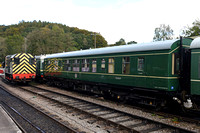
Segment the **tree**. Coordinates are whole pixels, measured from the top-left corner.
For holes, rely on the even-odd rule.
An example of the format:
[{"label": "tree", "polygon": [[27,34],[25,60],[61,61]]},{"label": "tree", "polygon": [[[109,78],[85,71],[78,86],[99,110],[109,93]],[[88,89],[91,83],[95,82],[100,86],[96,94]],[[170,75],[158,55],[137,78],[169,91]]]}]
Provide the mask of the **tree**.
[{"label": "tree", "polygon": [[77,50],[74,46],[73,38],[72,38],[70,33],[64,33],[63,29],[55,25],[55,26],[52,27],[52,29],[50,29],[47,27],[35,30],[32,32],[28,34],[27,39],[28,48],[28,52],[34,55],[43,54],[48,54],[57,53],[65,51]]},{"label": "tree", "polygon": [[24,43],[24,38],[20,35],[15,35],[11,36],[8,36],[5,41],[6,43],[6,49],[7,49],[6,53],[7,55],[11,55],[17,53],[21,53],[23,51],[22,46]]},{"label": "tree", "polygon": [[19,28],[9,27],[11,28],[6,29],[5,34],[8,36],[19,35],[20,33]]},{"label": "tree", "polygon": [[[107,43],[107,42],[104,37],[100,34],[97,34],[96,37],[96,47],[99,48],[108,46]],[[95,46],[93,45],[92,45],[93,47]]]},{"label": "tree", "polygon": [[64,38],[66,39],[64,41],[62,50],[66,52],[72,51],[76,51],[77,49],[75,46],[75,41],[74,43],[73,38],[71,34],[72,33],[65,33]]},{"label": "tree", "polygon": [[83,41],[83,46],[87,46],[88,44],[88,42],[86,38],[84,38]]},{"label": "tree", "polygon": [[1,63],[4,59],[6,55],[7,47],[6,48],[5,38],[0,37],[0,61]]},{"label": "tree", "polygon": [[121,39],[113,45],[117,46],[122,45],[126,45],[126,43],[124,39],[122,37]]},{"label": "tree", "polygon": [[165,24],[161,24],[160,27],[156,28],[155,29],[154,34],[155,34],[153,38],[153,41],[160,41],[169,40],[173,39],[172,35],[173,37],[173,31],[169,25],[166,26]]},{"label": "tree", "polygon": [[[7,53],[11,53],[24,52],[24,48],[26,43],[27,45],[27,52],[29,52],[34,55],[56,53],[66,51],[64,52],[75,50],[83,49],[94,48],[94,43],[95,41],[98,48],[107,46],[107,41],[99,34],[96,35],[96,39],[91,35],[93,32],[82,29],[77,28],[75,27],[71,27],[61,24],[47,22],[43,22],[34,20],[33,22],[26,22],[23,20],[18,23],[18,24],[6,26],[4,25],[0,25],[0,37],[4,38],[5,46],[6,44]],[[21,51],[18,50],[21,49]]]},{"label": "tree", "polygon": [[198,19],[193,22],[193,26],[191,27],[189,27],[189,26],[185,28],[186,29],[182,31],[183,36],[187,37],[198,36],[200,35],[200,20]]},{"label": "tree", "polygon": [[137,42],[135,41],[131,41],[126,44],[137,44]]}]

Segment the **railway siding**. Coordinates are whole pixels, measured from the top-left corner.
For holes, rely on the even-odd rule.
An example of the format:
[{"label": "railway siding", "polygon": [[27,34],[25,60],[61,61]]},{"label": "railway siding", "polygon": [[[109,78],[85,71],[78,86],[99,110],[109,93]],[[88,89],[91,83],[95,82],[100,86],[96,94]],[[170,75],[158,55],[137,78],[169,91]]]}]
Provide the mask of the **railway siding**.
[{"label": "railway siding", "polygon": [[[109,111],[104,108],[103,108],[99,110],[95,105],[93,106],[88,106],[87,103],[82,103],[72,100],[67,100],[60,96],[59,97],[51,94],[50,93],[43,90],[41,90],[37,93],[44,94],[49,97],[52,97],[58,101],[58,100],[63,102],[64,101],[67,103],[71,103],[75,109],[75,107],[76,107],[83,110],[87,110],[95,115],[98,115],[103,118],[106,118],[116,123],[120,123],[120,124],[128,127],[137,131],[140,131],[147,132],[160,130],[158,131],[168,132],[172,129],[162,128],[162,126],[157,126],[153,124],[146,120],[132,120],[134,119],[117,112],[113,113],[112,111]],[[58,105],[52,102],[53,101],[45,102],[44,99],[35,94],[35,95],[28,98],[31,101],[36,104],[40,104],[42,103],[43,108],[53,111],[51,113],[55,115],[55,109],[56,111],[61,113],[59,114],[63,114],[63,112],[67,112],[71,114],[72,115],[68,115],[68,120],[70,116],[70,120],[71,119],[70,123],[79,129],[86,128],[83,126],[87,126],[90,130],[84,132],[91,132],[98,131],[95,129],[99,128],[98,132],[99,131],[101,131],[103,126],[105,129],[104,131],[110,132],[117,131],[124,131],[121,129],[116,131],[116,127],[105,125],[105,123],[103,120],[99,120],[99,122],[95,122],[98,120],[92,119],[88,119],[88,116],[82,114],[82,113],[78,112],[74,112],[73,109],[69,109],[61,107],[63,105]],[[119,110],[122,109],[127,109],[128,107],[111,104],[100,100],[96,101],[96,100],[91,98],[87,98],[83,97],[88,100],[89,99],[93,101],[95,103],[99,102],[98,105],[101,101],[106,107],[107,103],[109,107],[115,108]],[[59,90],[53,87],[51,87],[43,86],[43,87],[64,93],[71,93],[73,92],[62,91],[64,90]],[[191,124],[190,126],[194,129],[188,129],[195,132],[198,132],[198,130],[192,127],[194,127],[195,126]],[[67,116],[61,116],[57,114],[60,118],[61,117],[62,121],[66,121],[67,118],[63,118]],[[151,114],[146,114],[145,118],[146,117],[156,117]],[[137,111],[133,109],[129,109],[129,111],[138,112],[143,112],[141,111]],[[26,86],[26,88],[30,90],[34,90],[33,88]],[[179,126],[179,124],[173,124],[171,125],[178,126]],[[164,123],[166,122],[166,119],[163,119]],[[69,95],[74,95],[78,96],[75,94],[71,94]],[[87,120],[84,123],[83,120]],[[80,94],[79,97],[81,97]]]},{"label": "railway siding", "polygon": [[[65,95],[49,91],[41,89],[42,88],[28,88],[30,87],[27,88],[35,93],[38,93],[38,91],[44,91],[46,92],[44,96],[42,92],[42,96],[46,97],[52,100],[52,99],[61,104],[72,108],[81,112],[85,114],[88,114],[93,117],[98,119],[99,120],[105,121],[115,126],[116,129],[116,126],[119,130],[124,129],[128,131],[129,132],[148,132],[159,131],[164,129],[168,131],[167,132],[177,131],[182,132],[190,132],[189,130],[183,129],[176,126],[173,126],[169,124],[162,123],[142,117],[136,116],[137,115],[132,115],[127,113],[103,106],[89,102],[78,99],[70,96],[70,97]],[[114,116],[110,116],[110,115],[106,117],[101,115],[102,111],[109,111],[113,114],[115,114]],[[139,123],[135,124],[122,124],[125,122],[133,122],[135,121],[139,121]],[[64,99],[64,102],[60,101],[60,99]],[[100,114],[100,115],[98,114],[99,112]]]}]

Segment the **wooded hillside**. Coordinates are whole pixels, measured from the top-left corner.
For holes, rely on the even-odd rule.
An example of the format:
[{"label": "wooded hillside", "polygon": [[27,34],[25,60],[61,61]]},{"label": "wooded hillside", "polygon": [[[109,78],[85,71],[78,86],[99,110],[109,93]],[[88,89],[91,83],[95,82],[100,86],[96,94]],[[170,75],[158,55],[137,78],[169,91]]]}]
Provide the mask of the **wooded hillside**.
[{"label": "wooded hillside", "polygon": [[[29,22],[22,21],[15,25],[4,26],[6,25],[0,25],[0,61],[3,61],[5,56],[13,54],[22,52],[26,52],[30,53],[34,55],[47,54],[71,51],[75,51],[76,50],[94,48],[94,41],[95,39],[94,32],[89,31],[80,29],[75,27],[70,27],[62,24],[46,22],[37,21]],[[107,42],[104,38],[104,37],[99,34],[96,34],[96,48],[108,46]]]}]

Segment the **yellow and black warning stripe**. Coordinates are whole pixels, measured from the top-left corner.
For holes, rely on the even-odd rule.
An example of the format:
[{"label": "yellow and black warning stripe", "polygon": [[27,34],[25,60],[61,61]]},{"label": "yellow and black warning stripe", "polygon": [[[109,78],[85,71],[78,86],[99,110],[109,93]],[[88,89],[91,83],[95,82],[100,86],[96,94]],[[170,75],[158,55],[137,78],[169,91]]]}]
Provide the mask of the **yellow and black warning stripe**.
[{"label": "yellow and black warning stripe", "polygon": [[[30,55],[32,54],[24,53],[18,53],[20,54],[16,54],[12,59],[13,63],[13,74],[34,74],[36,71],[36,61],[34,57],[35,56]],[[18,61],[15,61],[16,60]]]},{"label": "yellow and black warning stripe", "polygon": [[55,59],[50,59],[52,60],[49,60],[47,65],[46,66],[45,71],[50,72],[56,72],[61,71],[62,68],[59,64],[59,60]]}]

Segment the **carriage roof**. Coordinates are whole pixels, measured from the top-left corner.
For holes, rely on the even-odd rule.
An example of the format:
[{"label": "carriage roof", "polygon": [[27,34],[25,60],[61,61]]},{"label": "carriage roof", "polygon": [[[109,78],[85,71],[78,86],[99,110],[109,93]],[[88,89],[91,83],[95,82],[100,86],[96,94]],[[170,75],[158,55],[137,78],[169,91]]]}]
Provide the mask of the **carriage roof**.
[{"label": "carriage roof", "polygon": [[145,51],[160,50],[171,49],[171,46],[179,39],[177,39],[173,40],[161,41],[147,43],[135,44],[119,46],[108,47],[102,48],[92,49],[84,50],[69,52],[58,53],[45,56],[47,57],[45,58],[52,58],[69,57],[85,56],[96,55],[106,54],[119,53],[130,52]]}]

